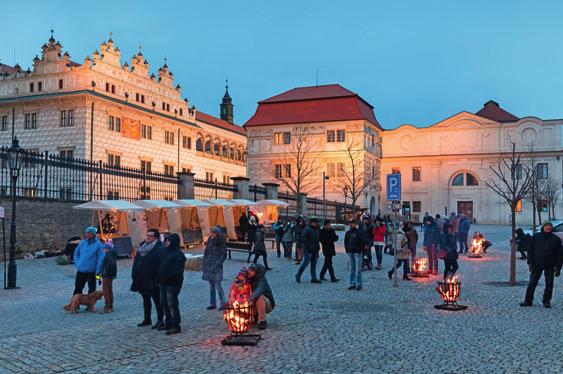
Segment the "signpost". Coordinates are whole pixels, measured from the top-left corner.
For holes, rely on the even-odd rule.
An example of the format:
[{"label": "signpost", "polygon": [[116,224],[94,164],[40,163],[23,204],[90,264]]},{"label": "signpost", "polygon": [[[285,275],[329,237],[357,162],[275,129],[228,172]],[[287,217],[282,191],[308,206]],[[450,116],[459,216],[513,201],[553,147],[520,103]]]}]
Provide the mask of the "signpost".
[{"label": "signpost", "polygon": [[397,235],[398,227],[399,223],[398,214],[400,210],[401,190],[401,174],[388,174],[386,179],[387,183],[387,201],[391,203],[392,210],[394,214],[394,219],[393,236],[394,246],[393,287],[398,287],[397,268],[397,255],[398,247],[397,249],[398,240]]}]

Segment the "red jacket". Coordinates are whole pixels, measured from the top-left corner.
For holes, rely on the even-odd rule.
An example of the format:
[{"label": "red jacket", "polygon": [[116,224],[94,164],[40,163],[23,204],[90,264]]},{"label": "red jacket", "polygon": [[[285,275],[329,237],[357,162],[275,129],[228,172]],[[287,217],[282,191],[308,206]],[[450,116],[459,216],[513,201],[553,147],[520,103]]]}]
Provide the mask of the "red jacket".
[{"label": "red jacket", "polygon": [[374,227],[373,234],[374,243],[375,242],[385,242],[386,226],[384,225],[382,225],[378,227]]}]

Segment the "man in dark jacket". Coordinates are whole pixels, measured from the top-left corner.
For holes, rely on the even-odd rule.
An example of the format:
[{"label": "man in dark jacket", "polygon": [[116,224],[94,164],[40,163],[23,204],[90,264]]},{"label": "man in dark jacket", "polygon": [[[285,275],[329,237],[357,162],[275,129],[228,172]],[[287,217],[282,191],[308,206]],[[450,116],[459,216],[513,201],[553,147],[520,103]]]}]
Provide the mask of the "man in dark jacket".
[{"label": "man in dark jacket", "polygon": [[131,291],[138,292],[141,294],[143,300],[144,320],[136,326],[141,327],[151,325],[151,298],[157,313],[157,322],[151,327],[155,329],[164,327],[164,316],[160,301],[160,290],[158,284],[158,272],[162,255],[164,251],[164,247],[162,243],[159,239],[160,235],[157,229],[149,229],[146,235],[146,240],[142,242],[136,253],[132,269],[132,281]]},{"label": "man in dark jacket", "polygon": [[458,238],[459,242],[459,253],[468,253],[469,248],[468,243],[468,236],[470,229],[470,222],[464,214],[460,214],[459,217]]},{"label": "man in dark jacket", "polygon": [[249,226],[249,220],[245,212],[243,212],[240,217],[239,220],[239,228],[241,236],[241,241],[245,241]]},{"label": "man in dark jacket", "polygon": [[117,253],[111,246],[107,245],[103,249],[104,253],[101,270],[100,274],[102,278],[102,287],[104,298],[105,303],[104,307],[99,313],[109,313],[113,311],[113,280],[117,275]]},{"label": "man in dark jacket", "polygon": [[431,216],[428,216],[425,222],[426,226],[424,233],[423,245],[423,249],[427,252],[429,265],[428,268],[428,274],[437,274],[438,270],[438,264],[437,249],[441,234],[440,229],[438,225]]},{"label": "man in dark jacket", "polygon": [[160,330],[166,330],[166,335],[178,334],[181,330],[181,317],[178,304],[178,296],[182,287],[184,278],[184,267],[186,260],[184,253],[180,249],[180,237],[176,234],[171,234],[165,240],[165,249],[160,264],[158,274],[158,281],[160,288],[160,298],[162,307],[166,318],[164,327]]},{"label": "man in dark jacket", "polygon": [[301,281],[301,276],[305,269],[310,264],[311,283],[320,283],[322,282],[316,278],[316,266],[319,255],[320,248],[319,241],[319,226],[316,218],[312,218],[308,226],[305,227],[301,235],[303,243],[304,260],[299,268],[295,278],[299,284]]},{"label": "man in dark jacket", "polygon": [[362,279],[361,270],[363,250],[365,245],[363,235],[357,228],[355,220],[349,223],[349,230],[346,232],[344,242],[345,250],[349,257],[350,273],[350,285],[348,290],[361,290],[362,286]]},{"label": "man in dark jacket", "polygon": [[515,232],[515,240],[517,248],[518,253],[519,251],[521,255],[520,259],[525,259],[527,258],[526,253],[528,249],[530,241],[531,241],[531,235],[523,232],[522,228],[518,228]]},{"label": "man in dark jacket", "polygon": [[362,271],[364,268],[371,271],[372,267],[372,261],[371,248],[373,244],[373,235],[374,227],[371,221],[371,217],[367,215],[362,218],[362,221],[358,230],[362,233],[364,242],[363,256],[362,267]]},{"label": "man in dark jacket", "polygon": [[256,312],[258,315],[258,328],[262,330],[267,328],[266,314],[270,313],[275,307],[275,302],[273,293],[266,278],[266,269],[264,266],[257,264],[252,264],[248,270],[248,277],[251,283],[251,288],[252,292],[250,300],[256,308]]},{"label": "man in dark jacket", "polygon": [[335,243],[338,239],[338,234],[337,236],[334,229],[333,229],[329,220],[325,220],[323,228],[320,230],[319,239],[324,257],[324,263],[320,273],[320,281],[327,281],[324,277],[327,271],[329,272],[332,282],[337,282],[340,280],[336,278],[333,266],[332,259],[336,254],[335,249]]},{"label": "man in dark jacket", "polygon": [[561,240],[557,235],[553,234],[553,226],[549,221],[542,226],[542,231],[534,235],[531,240],[528,250],[527,262],[529,266],[530,278],[526,293],[524,302],[519,305],[525,307],[532,306],[535,290],[543,271],[545,280],[545,288],[542,303],[545,308],[551,308],[550,302],[552,297],[554,280],[554,276],[559,276],[563,265],[563,248]]}]

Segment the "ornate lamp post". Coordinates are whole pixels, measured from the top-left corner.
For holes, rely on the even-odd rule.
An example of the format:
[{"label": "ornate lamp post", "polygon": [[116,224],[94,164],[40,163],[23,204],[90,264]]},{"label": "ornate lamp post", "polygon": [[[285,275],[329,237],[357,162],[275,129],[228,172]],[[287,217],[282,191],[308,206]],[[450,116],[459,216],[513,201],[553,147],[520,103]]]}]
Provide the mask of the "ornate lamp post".
[{"label": "ornate lamp post", "polygon": [[10,234],[9,263],[8,266],[8,280],[7,289],[16,289],[17,267],[15,260],[16,240],[16,184],[20,169],[21,169],[21,163],[24,150],[19,147],[19,143],[17,137],[14,137],[12,141],[12,146],[7,150],[8,161],[8,165],[11,172],[11,186],[12,208],[12,212]]},{"label": "ornate lamp post", "polygon": [[322,184],[323,190],[323,220],[326,220],[326,182],[329,178],[330,177],[326,175],[326,172],[323,172],[323,186]]}]

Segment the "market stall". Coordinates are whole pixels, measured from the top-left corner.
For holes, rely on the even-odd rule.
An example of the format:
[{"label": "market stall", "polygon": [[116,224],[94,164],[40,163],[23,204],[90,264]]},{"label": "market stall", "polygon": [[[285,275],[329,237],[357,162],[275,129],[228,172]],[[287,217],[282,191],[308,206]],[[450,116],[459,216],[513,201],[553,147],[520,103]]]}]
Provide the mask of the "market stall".
[{"label": "market stall", "polygon": [[213,227],[217,225],[224,228],[226,235],[229,240],[236,240],[237,238],[232,210],[232,208],[237,205],[230,200],[220,199],[211,199],[205,201],[215,206],[208,209],[209,227]]},{"label": "market stall", "polygon": [[166,200],[139,200],[134,202],[134,204],[139,206],[145,210],[145,220],[147,228],[155,228],[161,233],[175,233],[182,237],[181,232],[181,226],[179,214],[178,214],[181,207],[179,204]]},{"label": "market stall", "polygon": [[209,217],[209,209],[215,207],[210,203],[203,201],[191,199],[175,200],[174,203],[180,205],[181,207],[178,211],[183,242],[187,246],[191,246],[199,244],[204,241],[204,233],[206,238],[210,234]]},{"label": "market stall", "polygon": [[285,208],[289,205],[285,202],[280,200],[271,199],[267,200],[261,200],[256,202],[252,209],[259,219],[262,224],[269,225],[277,221],[279,214],[279,208]]}]

